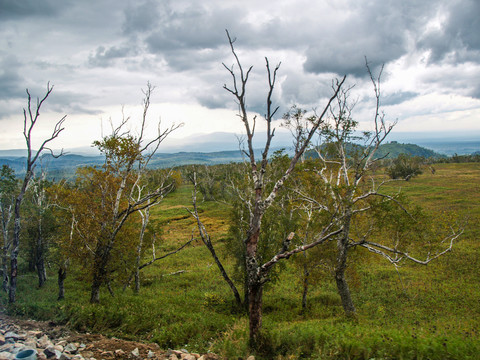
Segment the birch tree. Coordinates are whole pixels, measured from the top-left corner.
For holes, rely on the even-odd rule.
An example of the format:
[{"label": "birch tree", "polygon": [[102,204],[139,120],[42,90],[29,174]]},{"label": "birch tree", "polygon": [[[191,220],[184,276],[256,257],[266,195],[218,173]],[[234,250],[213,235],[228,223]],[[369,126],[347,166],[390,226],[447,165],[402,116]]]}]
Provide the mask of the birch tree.
[{"label": "birch tree", "polygon": [[14,170],[7,165],[3,165],[0,171],[0,213],[1,219],[2,241],[2,288],[6,293],[8,290],[8,257],[12,239],[11,236],[11,230],[12,219],[15,201],[15,195],[18,185],[15,175]]},{"label": "birch tree", "polygon": [[[378,209],[382,208],[383,217],[391,215],[390,224],[396,223],[402,214],[411,220],[410,226],[417,221],[401,199],[400,194],[393,194],[385,188],[395,180],[381,178],[372,172],[378,162],[383,159],[376,156],[377,150],[395,126],[395,122],[388,124],[380,107],[380,83],[383,67],[378,76],[374,77],[367,63],[367,69],[373,86],[375,102],[372,131],[358,132],[358,124],[352,117],[352,111],[355,105],[350,98],[350,88],[345,88],[340,91],[335,103],[329,110],[328,118],[319,129],[322,142],[316,149],[318,160],[317,166],[312,169],[322,190],[313,192],[297,190],[297,194],[305,201],[313,205],[317,212],[327,213],[331,220],[331,225],[339,232],[335,234],[336,250],[336,258],[334,262],[334,277],[345,313],[352,316],[356,311],[345,274],[348,264],[349,252],[356,247],[362,247],[387,259],[394,265],[405,259],[420,264],[425,265],[450,251],[455,240],[461,235],[462,231],[452,229],[450,234],[439,241],[444,247],[428,254],[425,260],[410,255],[402,242],[396,241],[391,245],[371,240],[373,231],[380,223]],[[376,219],[370,216],[363,232],[353,231],[354,226],[358,229],[359,218],[377,209]],[[401,228],[397,226],[392,234],[400,232]]]},{"label": "birch tree", "polygon": [[[143,113],[140,123],[140,128],[137,135],[126,129],[130,119],[124,116],[118,126],[112,126],[112,133],[93,143],[105,157],[105,162],[101,168],[85,168],[80,171],[77,178],[78,187],[74,196],[69,199],[70,203],[67,207],[72,210],[75,220],[75,237],[77,244],[85,250],[90,260],[91,272],[91,288],[90,303],[96,303],[100,302],[100,288],[105,285],[109,286],[111,274],[120,264],[112,263],[113,254],[123,249],[127,250],[135,247],[134,242],[127,246],[124,239],[133,239],[133,234],[126,235],[127,224],[132,214],[143,211],[156,204],[173,188],[173,183],[157,183],[153,189],[144,192],[141,185],[147,166],[162,142],[167,136],[182,125],[172,125],[164,130],[160,128],[161,122],[157,123],[157,134],[151,139],[146,140],[147,118],[152,93],[155,88],[149,84],[144,92]],[[135,251],[130,252],[135,258]]]},{"label": "birch tree", "polygon": [[48,145],[51,141],[57,138],[64,129],[63,124],[66,119],[66,115],[57,121],[50,136],[41,142],[40,146],[35,150],[32,143],[34,139],[34,130],[39,120],[41,108],[53,90],[53,86],[48,83],[46,92],[42,99],[37,98],[36,105],[32,104],[32,98],[28,89],[26,90],[27,96],[27,108],[23,110],[24,118],[23,135],[26,143],[27,151],[25,175],[19,192],[16,197],[14,211],[14,226],[13,237],[11,245],[10,266],[9,302],[13,304],[16,300],[16,294],[18,270],[18,256],[20,248],[21,215],[20,211],[23,199],[28,186],[33,176],[37,161],[44,151],[49,151],[55,159],[63,155],[63,151],[55,155]]}]

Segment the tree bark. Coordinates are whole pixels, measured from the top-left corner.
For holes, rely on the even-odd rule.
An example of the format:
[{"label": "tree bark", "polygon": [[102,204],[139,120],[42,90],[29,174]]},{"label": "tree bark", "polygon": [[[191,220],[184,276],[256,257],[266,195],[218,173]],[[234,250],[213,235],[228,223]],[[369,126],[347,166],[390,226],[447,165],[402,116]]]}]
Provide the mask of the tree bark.
[{"label": "tree bark", "polygon": [[21,226],[20,221],[20,207],[29,181],[31,177],[31,171],[26,173],[22,188],[19,195],[16,199],[15,203],[14,218],[14,234],[12,244],[12,249],[10,257],[10,275],[9,298],[9,303],[15,303],[16,299],[17,278],[18,270],[18,260],[20,233]]},{"label": "tree bark", "polygon": [[250,335],[249,339],[250,343],[250,347],[257,350],[260,337],[260,331],[262,324],[263,305],[262,301],[263,297],[263,284],[256,282],[249,284],[249,305],[248,303],[249,311],[249,329]]},{"label": "tree bark", "polygon": [[44,247],[43,240],[41,234],[40,234],[37,239],[36,246],[36,253],[35,266],[37,271],[39,283],[39,288],[43,287],[47,279],[46,269],[45,264]]},{"label": "tree bark", "polygon": [[8,267],[8,249],[5,245],[2,250],[3,251],[2,256],[2,288],[7,294],[8,292],[9,284]]},{"label": "tree bark", "polygon": [[43,257],[42,258],[38,258],[36,264],[37,271],[39,283],[39,288],[43,287],[46,282],[47,278],[45,263]]},{"label": "tree bark", "polygon": [[64,299],[65,296],[64,281],[65,280],[67,275],[67,270],[65,269],[67,268],[59,267],[58,274],[58,287],[59,291],[58,296],[58,300],[60,300]]},{"label": "tree bark", "polygon": [[[347,265],[347,256],[348,250],[347,246],[348,242],[348,230],[340,236],[337,241],[337,262],[335,270],[335,278],[339,295],[340,295],[343,308],[347,316],[355,315],[356,310],[352,300],[351,295],[348,284],[345,277],[345,272]],[[348,229],[348,225],[346,228]]]},{"label": "tree bark", "polygon": [[92,283],[91,290],[90,303],[95,304],[99,303],[100,301],[100,288],[103,282],[100,275],[98,274],[94,274],[94,277]]},{"label": "tree bark", "polygon": [[90,303],[94,304],[100,302],[100,289],[103,284],[106,283],[107,277],[107,265],[109,261],[111,247],[102,245],[99,245],[95,254],[91,291]]},{"label": "tree bark", "polygon": [[[306,311],[307,307],[307,299],[309,284],[309,277],[310,273],[308,269],[308,265],[305,261],[303,272],[304,270],[303,279],[303,284],[302,303],[302,312]],[[306,255],[304,251],[304,255],[306,258]]]}]

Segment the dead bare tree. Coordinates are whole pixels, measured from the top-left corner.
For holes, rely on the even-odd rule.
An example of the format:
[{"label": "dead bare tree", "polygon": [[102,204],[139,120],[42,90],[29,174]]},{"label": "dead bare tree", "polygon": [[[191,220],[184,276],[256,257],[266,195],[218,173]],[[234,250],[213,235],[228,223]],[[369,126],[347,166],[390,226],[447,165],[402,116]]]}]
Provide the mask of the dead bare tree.
[{"label": "dead bare tree", "polygon": [[273,266],[283,259],[287,259],[294,254],[308,249],[315,246],[340,233],[341,229],[330,231],[332,227],[327,227],[324,232],[308,244],[289,249],[294,234],[290,233],[285,239],[281,239],[278,253],[268,261],[264,262],[258,257],[258,245],[262,240],[260,236],[262,225],[262,219],[265,213],[275,200],[279,192],[299,161],[317,130],[324,123],[324,118],[331,104],[337,97],[346,78],[335,81],[333,94],[328,100],[322,112],[315,115],[311,120],[311,125],[309,129],[305,129],[300,142],[296,144],[294,154],[285,173],[273,180],[273,188],[267,191],[267,177],[270,145],[275,133],[272,122],[279,107],[273,107],[272,98],[280,63],[273,70],[265,57],[268,83],[268,88],[266,100],[266,113],[264,117],[267,129],[267,137],[260,160],[256,160],[253,144],[257,117],[251,118],[247,111],[246,96],[246,87],[252,68],[251,66],[245,71],[241,64],[234,47],[234,41],[227,30],[227,37],[234,60],[234,66],[230,67],[223,64],[231,76],[233,84],[230,86],[224,85],[224,89],[233,95],[239,107],[239,117],[243,123],[246,134],[246,149],[244,153],[249,163],[249,171],[252,179],[253,193],[252,205],[249,212],[249,223],[244,242],[247,279],[250,340],[250,346],[257,347],[262,323],[262,304],[264,284],[268,281],[269,274]]},{"label": "dead bare tree", "polygon": [[28,89],[26,91],[28,99],[27,109],[24,109],[24,128],[23,133],[27,147],[26,172],[19,192],[15,200],[14,221],[14,229],[11,252],[10,269],[9,303],[14,303],[16,299],[16,295],[18,268],[18,257],[20,245],[21,217],[20,212],[22,202],[29,183],[33,176],[36,163],[40,156],[45,150],[49,151],[55,159],[63,155],[63,151],[56,155],[53,152],[47,145],[53,140],[58,137],[64,129],[63,124],[66,119],[66,115],[61,118],[55,125],[51,135],[43,141],[36,151],[32,148],[33,131],[38,121],[40,114],[40,109],[53,90],[53,86],[48,83],[46,93],[42,99],[37,98],[36,106],[32,104],[32,98]]}]

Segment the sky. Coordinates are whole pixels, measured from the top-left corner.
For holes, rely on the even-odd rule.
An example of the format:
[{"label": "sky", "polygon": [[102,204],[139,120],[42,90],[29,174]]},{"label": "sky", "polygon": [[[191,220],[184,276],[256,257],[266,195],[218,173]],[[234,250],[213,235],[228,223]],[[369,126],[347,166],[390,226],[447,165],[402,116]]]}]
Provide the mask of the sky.
[{"label": "sky", "polygon": [[[34,146],[49,136],[57,120],[66,115],[65,129],[51,145],[55,148],[72,148],[86,146],[110,133],[111,123],[116,124],[125,116],[131,118],[130,131],[137,131],[142,112],[143,89],[150,83],[155,86],[148,118],[149,134],[154,134],[160,120],[162,128],[183,123],[182,127],[171,134],[171,141],[211,133],[228,133],[240,135],[243,130],[234,98],[223,87],[232,85],[232,77],[222,64],[230,68],[234,63],[225,30],[235,39],[234,45],[243,67],[253,66],[247,86],[247,105],[251,114],[264,115],[267,93],[266,56],[272,67],[280,62],[273,100],[279,111],[275,126],[279,127],[282,114],[295,104],[307,110],[322,109],[332,92],[332,80],[346,76],[348,86],[354,86],[350,96],[356,103],[353,114],[363,130],[371,129],[375,108],[374,90],[365,65],[365,58],[376,77],[383,63],[381,82],[381,105],[387,121],[397,121],[394,133],[420,133],[428,137],[438,133],[480,138],[480,0],[325,0],[321,1],[301,0],[245,0],[241,1],[219,0],[188,1],[180,0],[0,0],[0,149],[24,148],[23,129],[23,110],[27,105],[26,88],[35,97],[44,97],[48,82],[55,87],[43,108],[34,132]],[[265,125],[258,120],[259,132]]]}]

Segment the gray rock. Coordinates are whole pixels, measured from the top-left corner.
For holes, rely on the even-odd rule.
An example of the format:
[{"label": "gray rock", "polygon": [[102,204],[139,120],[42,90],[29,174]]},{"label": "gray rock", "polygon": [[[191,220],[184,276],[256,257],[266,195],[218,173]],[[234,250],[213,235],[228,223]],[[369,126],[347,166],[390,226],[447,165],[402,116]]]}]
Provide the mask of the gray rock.
[{"label": "gray rock", "polygon": [[11,344],[7,343],[1,346],[0,347],[0,352],[12,352],[10,351],[14,348],[14,344]]},{"label": "gray rock", "polygon": [[24,341],[24,345],[27,347],[34,349],[36,349],[37,345],[37,340],[33,338],[28,338]]},{"label": "gray rock", "polygon": [[140,356],[139,349],[137,348],[135,348],[131,353],[133,356],[138,357]]},{"label": "gray rock", "polygon": [[15,357],[15,355],[9,352],[3,351],[4,352],[0,352],[0,359],[13,360]]},{"label": "gray rock", "polygon": [[50,346],[43,351],[43,352],[47,357],[48,358],[53,358],[60,359],[62,353],[53,346]]},{"label": "gray rock", "polygon": [[194,355],[190,354],[185,354],[185,353],[181,355],[181,360],[196,360],[196,357]]},{"label": "gray rock", "polygon": [[77,346],[74,346],[76,345],[72,343],[68,343],[64,348],[64,351],[69,353],[72,354],[76,354],[76,353],[78,350]]},{"label": "gray rock", "polygon": [[121,357],[125,355],[125,351],[121,349],[117,349],[116,351],[115,349],[115,354],[117,357]]},{"label": "gray rock", "polygon": [[13,339],[14,341],[23,340],[24,340],[24,337],[14,332],[9,331],[4,335],[5,339]]},{"label": "gray rock", "polygon": [[39,348],[45,349],[53,345],[52,341],[49,339],[47,335],[44,335],[38,339],[37,342]]}]

